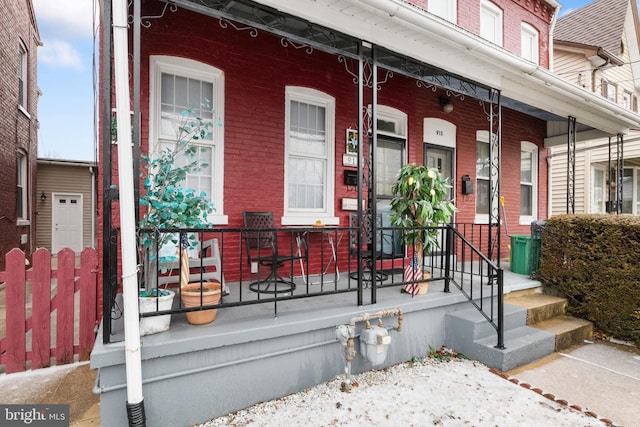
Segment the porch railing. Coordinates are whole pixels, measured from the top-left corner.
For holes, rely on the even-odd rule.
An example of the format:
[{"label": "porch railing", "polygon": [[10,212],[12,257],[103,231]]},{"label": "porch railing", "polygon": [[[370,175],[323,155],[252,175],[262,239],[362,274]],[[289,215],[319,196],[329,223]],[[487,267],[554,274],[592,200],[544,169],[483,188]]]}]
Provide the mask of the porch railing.
[{"label": "porch railing", "polygon": [[[177,294],[172,308],[168,310],[157,310],[141,314],[146,317],[216,308],[221,309],[256,304],[272,304],[276,317],[280,302],[343,293],[357,293],[355,304],[362,305],[362,295],[369,292],[371,303],[375,303],[380,289],[391,287],[403,287],[411,282],[404,273],[409,263],[407,249],[400,238],[404,230],[393,227],[378,227],[375,233],[377,237],[369,242],[357,239],[358,229],[354,227],[280,227],[259,232],[277,234],[278,255],[290,254],[294,258],[276,269],[277,276],[290,283],[274,282],[269,291],[255,292],[256,287],[251,285],[273,273],[268,263],[250,265],[245,243],[247,235],[256,231],[239,228],[140,230],[140,236],[154,237],[148,241],[158,242],[161,235],[173,235],[164,247],[152,247],[140,256],[140,286],[148,290],[170,288]],[[502,271],[477,248],[488,231],[487,226],[468,224],[458,228],[449,225],[438,228],[440,247],[424,257],[424,263],[431,271],[430,281],[443,281],[445,292],[449,292],[452,282],[483,315],[498,333],[498,346],[502,346]],[[195,282],[220,281],[223,287],[223,296],[218,304],[185,308],[181,302],[181,276]],[[153,274],[145,274],[144,264],[149,271],[149,251],[158,262]],[[193,243],[186,251],[179,246],[185,236]],[[105,304],[107,311],[112,302]]]}]

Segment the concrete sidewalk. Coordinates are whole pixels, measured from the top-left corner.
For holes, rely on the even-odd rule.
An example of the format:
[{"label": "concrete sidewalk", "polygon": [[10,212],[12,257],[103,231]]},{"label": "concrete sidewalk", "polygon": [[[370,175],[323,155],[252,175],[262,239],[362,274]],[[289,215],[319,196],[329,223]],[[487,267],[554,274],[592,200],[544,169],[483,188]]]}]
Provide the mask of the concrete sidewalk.
[{"label": "concrete sidewalk", "polygon": [[599,419],[605,418],[612,421],[613,425],[631,427],[640,425],[640,348],[609,343],[598,342],[585,344],[559,353],[555,353],[543,359],[515,369],[507,373],[510,378],[542,390],[543,395],[548,393],[554,396],[556,401],[563,400],[569,405],[576,405],[584,411],[596,414]]},{"label": "concrete sidewalk", "polygon": [[88,362],[82,362],[11,374],[0,374],[0,403],[5,404],[69,404],[70,427],[93,427],[100,426],[100,415],[99,396],[92,393],[97,371],[91,370]]}]

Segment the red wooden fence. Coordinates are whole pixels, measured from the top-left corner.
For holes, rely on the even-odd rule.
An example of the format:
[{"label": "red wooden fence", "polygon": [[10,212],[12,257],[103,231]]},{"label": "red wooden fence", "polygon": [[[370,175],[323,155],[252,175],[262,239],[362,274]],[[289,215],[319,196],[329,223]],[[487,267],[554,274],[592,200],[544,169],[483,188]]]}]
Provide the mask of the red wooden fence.
[{"label": "red wooden fence", "polygon": [[[32,259],[33,268],[25,269],[25,254],[19,249],[15,248],[6,254],[6,271],[0,272],[0,283],[5,282],[5,289],[0,291],[5,293],[6,301],[6,309],[3,314],[0,308],[0,316],[4,315],[6,320],[6,335],[0,339],[0,365],[5,365],[6,373],[11,373],[27,370],[27,360],[31,360],[31,369],[49,367],[52,363],[51,359],[55,357],[55,364],[64,364],[73,362],[77,354],[80,360],[88,360],[95,340],[95,329],[97,325],[97,287],[98,257],[95,249],[88,248],[81,252],[79,268],[75,268],[75,253],[70,249],[62,249],[57,256],[57,270],[52,270],[51,253],[43,248],[35,250]],[[74,344],[75,320],[74,297],[79,292],[79,334],[78,342]],[[27,294],[28,282],[31,286],[31,316],[27,318]],[[55,312],[55,330],[51,331],[51,316]],[[31,351],[27,350],[27,338],[31,330]],[[53,334],[55,345],[51,339]]]}]

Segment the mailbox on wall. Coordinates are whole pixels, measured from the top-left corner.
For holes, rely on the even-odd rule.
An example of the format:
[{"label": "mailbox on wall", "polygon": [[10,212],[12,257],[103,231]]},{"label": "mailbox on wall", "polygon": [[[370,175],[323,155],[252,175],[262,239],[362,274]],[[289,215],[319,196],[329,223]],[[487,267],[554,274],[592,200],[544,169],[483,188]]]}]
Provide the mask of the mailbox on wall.
[{"label": "mailbox on wall", "polygon": [[348,186],[357,186],[357,171],[353,170],[345,170],[344,173],[344,184]]},{"label": "mailbox on wall", "polygon": [[463,195],[469,194],[473,194],[473,184],[471,180],[469,175],[463,175],[461,179],[462,179],[462,181],[461,190]]}]

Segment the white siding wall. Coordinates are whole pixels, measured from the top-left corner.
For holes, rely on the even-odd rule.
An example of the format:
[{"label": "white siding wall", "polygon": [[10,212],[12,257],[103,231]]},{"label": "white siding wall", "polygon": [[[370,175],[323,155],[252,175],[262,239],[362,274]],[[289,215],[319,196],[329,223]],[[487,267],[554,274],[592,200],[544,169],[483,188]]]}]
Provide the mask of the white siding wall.
[{"label": "white siding wall", "polygon": [[[625,48],[621,58],[625,64],[618,66],[605,66],[593,73],[594,67],[587,59],[585,52],[556,45],[554,53],[554,73],[567,80],[599,95],[602,93],[601,83],[603,78],[618,86],[616,104],[623,105],[623,91],[626,90],[640,99],[640,93],[635,86],[630,50],[639,48],[633,40],[627,40],[626,33],[635,34],[633,19],[627,19],[626,26],[628,27],[621,38]],[[591,200],[591,165],[595,163],[607,165],[609,158],[608,138],[576,143],[575,180],[575,188],[574,192],[576,213],[588,213]],[[567,150],[566,145],[550,148],[552,158],[549,164],[550,188],[550,209],[551,215],[566,213],[567,181]],[[632,131],[629,135],[625,135],[623,148],[625,162],[637,164],[640,160],[640,131]],[[548,124],[548,136],[565,135],[567,130],[567,122],[554,122]],[[611,138],[614,145],[612,156],[615,161],[615,134]],[[629,108],[633,108],[632,100]],[[581,130],[578,124],[577,132]]]}]

